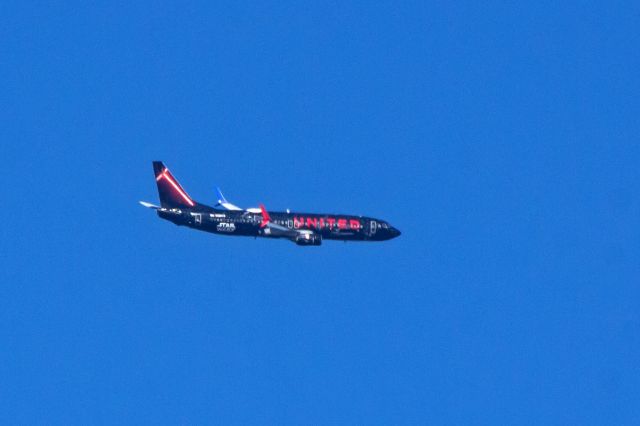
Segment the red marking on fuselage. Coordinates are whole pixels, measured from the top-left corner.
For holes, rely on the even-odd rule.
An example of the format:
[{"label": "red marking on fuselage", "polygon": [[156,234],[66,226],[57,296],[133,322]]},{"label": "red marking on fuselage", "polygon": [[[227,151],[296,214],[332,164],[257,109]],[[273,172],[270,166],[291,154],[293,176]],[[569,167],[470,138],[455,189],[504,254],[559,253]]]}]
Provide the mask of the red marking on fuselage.
[{"label": "red marking on fuselage", "polygon": [[304,228],[320,230],[325,228],[331,230],[337,228],[341,230],[350,229],[356,231],[360,230],[362,226],[360,221],[357,219],[352,219],[329,217],[326,218],[322,217],[314,217],[294,216],[293,219],[294,228]]},{"label": "red marking on fuselage", "polygon": [[262,228],[266,227],[271,220],[271,219],[263,204],[260,204],[261,214],[262,212],[262,218],[263,218],[261,223],[260,226]]}]

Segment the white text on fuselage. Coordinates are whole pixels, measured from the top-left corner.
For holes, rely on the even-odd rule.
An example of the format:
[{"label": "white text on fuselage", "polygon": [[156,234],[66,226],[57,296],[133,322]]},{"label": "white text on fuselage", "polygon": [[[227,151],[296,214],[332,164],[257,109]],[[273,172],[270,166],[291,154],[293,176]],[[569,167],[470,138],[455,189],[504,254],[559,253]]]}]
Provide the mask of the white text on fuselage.
[{"label": "white text on fuselage", "polygon": [[220,232],[233,232],[237,229],[236,228],[235,224],[233,223],[222,222],[217,225],[216,229]]}]

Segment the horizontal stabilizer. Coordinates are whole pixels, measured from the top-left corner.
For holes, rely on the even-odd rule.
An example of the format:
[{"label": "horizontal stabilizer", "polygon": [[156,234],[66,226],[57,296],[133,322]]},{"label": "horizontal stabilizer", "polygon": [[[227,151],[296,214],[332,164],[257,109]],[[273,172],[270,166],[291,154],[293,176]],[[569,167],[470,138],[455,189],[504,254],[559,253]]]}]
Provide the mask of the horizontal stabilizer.
[{"label": "horizontal stabilizer", "polygon": [[143,201],[139,201],[139,203],[145,207],[156,210],[160,208],[161,207],[152,204],[148,202]]}]

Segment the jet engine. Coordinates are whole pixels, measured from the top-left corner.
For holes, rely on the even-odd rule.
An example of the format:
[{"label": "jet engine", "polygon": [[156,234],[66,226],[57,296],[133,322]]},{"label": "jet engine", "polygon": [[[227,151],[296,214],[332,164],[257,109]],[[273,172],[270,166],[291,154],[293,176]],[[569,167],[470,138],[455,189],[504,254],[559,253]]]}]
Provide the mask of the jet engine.
[{"label": "jet engine", "polygon": [[322,242],[322,237],[318,234],[308,233],[305,234],[299,235],[295,238],[295,244],[302,246],[320,246]]}]

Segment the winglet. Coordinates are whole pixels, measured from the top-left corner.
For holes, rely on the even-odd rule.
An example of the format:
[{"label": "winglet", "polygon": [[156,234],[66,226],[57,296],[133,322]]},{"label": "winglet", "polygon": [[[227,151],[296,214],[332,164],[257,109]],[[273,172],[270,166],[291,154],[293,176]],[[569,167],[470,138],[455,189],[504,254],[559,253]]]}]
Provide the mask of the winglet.
[{"label": "winglet", "polygon": [[260,225],[261,229],[262,228],[266,227],[271,220],[271,219],[263,204],[260,204],[260,208],[262,215],[263,219]]},{"label": "winglet", "polygon": [[218,204],[222,205],[223,204],[228,203],[228,201],[226,200],[219,187],[216,187],[217,198]]},{"label": "winglet", "polygon": [[219,187],[216,187],[217,201],[218,201],[215,207],[220,206],[224,207],[226,210],[235,211],[242,211],[243,209],[235,205],[228,202],[222,193]]}]

